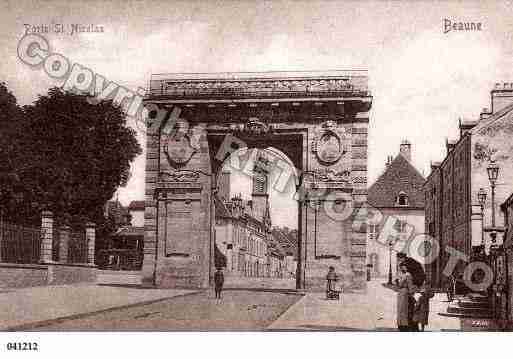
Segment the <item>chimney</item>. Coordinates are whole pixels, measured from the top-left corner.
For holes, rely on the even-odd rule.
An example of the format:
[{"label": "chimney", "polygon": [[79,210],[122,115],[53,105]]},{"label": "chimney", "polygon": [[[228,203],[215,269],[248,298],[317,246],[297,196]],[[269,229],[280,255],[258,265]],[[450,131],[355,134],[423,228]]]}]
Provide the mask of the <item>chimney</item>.
[{"label": "chimney", "polygon": [[386,168],[388,168],[390,166],[393,160],[393,156],[389,155],[388,157],[387,155]]},{"label": "chimney", "polygon": [[477,125],[477,121],[466,120],[462,120],[460,117],[459,121],[460,137],[461,138],[467,133],[474,127]]},{"label": "chimney", "polygon": [[505,83],[496,83],[494,88],[491,92],[492,113],[495,113],[507,106],[513,104],[513,83],[503,82]]},{"label": "chimney", "polygon": [[409,162],[411,162],[411,144],[407,139],[403,140],[400,146],[400,154]]},{"label": "chimney", "polygon": [[431,170],[432,172],[439,168],[440,166],[440,162],[431,162]]},{"label": "chimney", "polygon": [[490,112],[489,108],[483,108],[481,113],[480,114],[480,120],[483,120],[491,116],[491,112]]},{"label": "chimney", "polygon": [[455,142],[450,140],[446,139],[446,150],[448,155],[454,148],[456,144]]}]

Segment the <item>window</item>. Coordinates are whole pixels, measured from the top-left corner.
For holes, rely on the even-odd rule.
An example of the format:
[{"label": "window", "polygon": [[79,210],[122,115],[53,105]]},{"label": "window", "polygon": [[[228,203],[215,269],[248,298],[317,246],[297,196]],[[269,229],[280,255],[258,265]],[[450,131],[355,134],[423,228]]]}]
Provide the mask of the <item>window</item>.
[{"label": "window", "polygon": [[368,231],[369,239],[371,239],[372,240],[377,238],[378,232],[378,225],[374,224],[370,224],[369,226],[368,224]]},{"label": "window", "polygon": [[399,233],[408,233],[408,228],[409,224],[405,221],[398,219],[397,219],[394,225],[395,230]]},{"label": "window", "polygon": [[405,192],[400,192],[397,198],[397,204],[400,206],[408,206],[408,197]]}]

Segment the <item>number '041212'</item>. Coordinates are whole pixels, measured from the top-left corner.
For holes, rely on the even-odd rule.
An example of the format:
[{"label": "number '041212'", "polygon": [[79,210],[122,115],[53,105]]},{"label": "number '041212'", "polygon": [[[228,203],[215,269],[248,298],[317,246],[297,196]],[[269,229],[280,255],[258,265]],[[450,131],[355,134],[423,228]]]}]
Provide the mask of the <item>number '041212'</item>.
[{"label": "number '041212'", "polygon": [[28,351],[37,351],[39,347],[38,343],[34,342],[8,342],[6,346],[7,350]]}]

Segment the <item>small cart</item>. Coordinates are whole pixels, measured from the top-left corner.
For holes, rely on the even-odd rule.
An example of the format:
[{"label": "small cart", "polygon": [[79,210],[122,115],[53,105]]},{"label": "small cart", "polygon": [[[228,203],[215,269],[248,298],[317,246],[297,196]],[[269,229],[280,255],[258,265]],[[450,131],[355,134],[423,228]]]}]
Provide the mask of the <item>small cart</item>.
[{"label": "small cart", "polygon": [[340,298],[340,290],[337,290],[336,285],[337,280],[338,282],[338,277],[333,266],[330,266],[329,269],[326,279],[327,279],[327,283],[326,296],[327,300],[339,300]]}]

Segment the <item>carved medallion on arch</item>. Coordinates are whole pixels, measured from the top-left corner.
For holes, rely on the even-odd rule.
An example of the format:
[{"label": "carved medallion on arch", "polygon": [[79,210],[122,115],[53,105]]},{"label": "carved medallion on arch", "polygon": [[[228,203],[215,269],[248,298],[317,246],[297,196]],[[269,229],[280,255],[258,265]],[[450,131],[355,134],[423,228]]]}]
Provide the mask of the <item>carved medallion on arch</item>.
[{"label": "carved medallion on arch", "polygon": [[326,165],[331,165],[336,163],[340,160],[342,156],[348,152],[349,145],[348,144],[348,138],[350,141],[350,134],[346,132],[344,127],[339,127],[335,121],[326,121],[319,126],[316,130],[314,139],[312,143],[312,152],[316,154],[316,156],[320,163]]},{"label": "carved medallion on arch", "polygon": [[163,150],[167,158],[170,165],[175,168],[181,167],[187,164],[191,159],[200,149],[200,143],[199,139],[201,134],[199,128],[189,128],[188,122],[180,118],[176,123],[174,128],[162,133],[162,137],[161,140],[163,144]]}]

